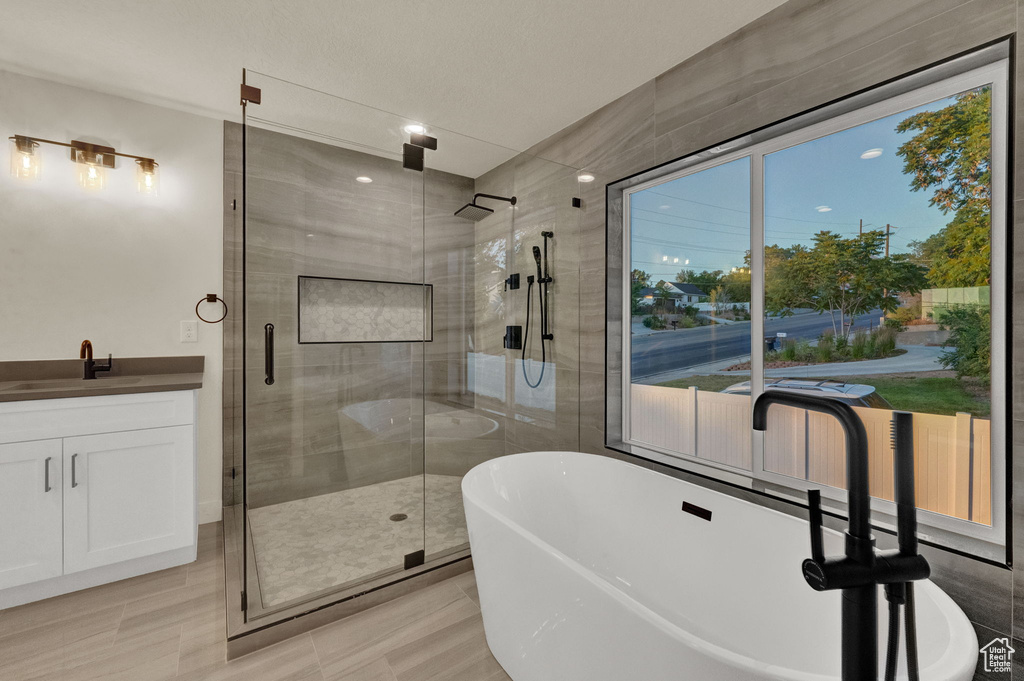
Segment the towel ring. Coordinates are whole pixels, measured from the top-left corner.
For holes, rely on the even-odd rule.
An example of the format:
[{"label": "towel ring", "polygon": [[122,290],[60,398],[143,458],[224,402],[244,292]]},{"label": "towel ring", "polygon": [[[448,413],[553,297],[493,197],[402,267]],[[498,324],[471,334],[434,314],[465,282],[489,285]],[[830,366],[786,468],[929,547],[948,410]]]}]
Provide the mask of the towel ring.
[{"label": "towel ring", "polygon": [[[205,323],[212,324],[218,323],[224,320],[228,313],[228,307],[225,301],[215,294],[207,294],[204,298],[197,302],[195,310],[198,318]],[[223,304],[224,308],[223,316],[213,321],[204,318],[199,312],[199,306],[204,302],[214,303],[219,302]]]}]

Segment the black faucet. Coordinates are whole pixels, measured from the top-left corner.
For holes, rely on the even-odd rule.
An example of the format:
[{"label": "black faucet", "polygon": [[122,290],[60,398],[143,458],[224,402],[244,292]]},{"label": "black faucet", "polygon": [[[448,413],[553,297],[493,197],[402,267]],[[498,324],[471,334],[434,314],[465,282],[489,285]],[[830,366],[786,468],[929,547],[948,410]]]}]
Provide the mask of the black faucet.
[{"label": "black faucet", "polygon": [[109,372],[112,368],[112,355],[108,355],[108,361],[106,365],[97,364],[93,359],[93,347],[90,340],[84,340],[81,345],[80,352],[80,359],[84,359],[84,380],[92,380],[97,378],[96,372]]},{"label": "black faucet", "polygon": [[819,490],[808,491],[812,557],[802,563],[803,577],[817,591],[842,589],[842,681],[876,681],[878,662],[877,637],[877,584],[903,584],[929,577],[930,570],[927,560],[916,552],[916,511],[913,501],[913,458],[896,456],[899,550],[876,553],[870,527],[869,461],[866,431],[860,419],[849,405],[829,398],[779,391],[766,391],[759,396],[753,406],[753,428],[762,431],[767,429],[767,413],[770,405],[777,404],[829,414],[838,419],[846,434],[848,508],[849,518],[845,539],[845,556],[825,558],[823,550],[822,518]]}]

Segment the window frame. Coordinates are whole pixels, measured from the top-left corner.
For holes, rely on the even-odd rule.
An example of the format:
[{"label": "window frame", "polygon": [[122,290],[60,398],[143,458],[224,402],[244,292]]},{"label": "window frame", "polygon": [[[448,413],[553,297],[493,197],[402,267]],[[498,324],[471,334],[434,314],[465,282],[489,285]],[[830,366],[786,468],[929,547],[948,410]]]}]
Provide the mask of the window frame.
[{"label": "window frame", "polygon": [[[751,430],[751,467],[750,471],[633,441],[630,435],[631,347],[630,320],[631,224],[631,195],[744,157],[750,160],[751,332],[751,402],[763,392],[764,370],[764,302],[764,174],[765,156],[986,85],[992,86],[991,150],[991,268],[992,354],[991,472],[992,526],[919,509],[918,518],[923,541],[1005,563],[1008,545],[1008,460],[1010,401],[1008,324],[1009,295],[1013,282],[1009,262],[1009,125],[1010,101],[1009,60],[1005,46],[996,46],[956,59],[759,130],[608,185],[609,300],[608,304],[609,358],[617,335],[620,368],[608,372],[606,415],[606,446],[741,487],[751,488],[791,502],[804,504],[806,490],[820,489],[826,508],[846,517],[845,490],[775,473],[764,469],[764,433]],[[895,531],[895,503],[872,497],[873,525],[889,531]],[[621,227],[621,258],[612,268],[612,224],[616,219]],[[617,332],[612,329],[619,315]],[[613,314],[613,302],[620,304]]]}]

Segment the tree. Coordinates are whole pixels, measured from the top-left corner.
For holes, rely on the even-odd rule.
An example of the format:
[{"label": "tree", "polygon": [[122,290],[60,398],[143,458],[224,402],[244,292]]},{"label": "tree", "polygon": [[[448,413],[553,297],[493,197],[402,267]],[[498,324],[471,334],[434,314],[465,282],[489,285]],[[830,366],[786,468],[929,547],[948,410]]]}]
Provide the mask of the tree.
[{"label": "tree", "polygon": [[911,176],[912,191],[933,190],[929,203],[945,213],[954,213],[953,219],[943,230],[923,242],[915,242],[912,246],[929,268],[928,279],[934,287],[964,287],[988,285],[990,281],[991,145],[991,87],[985,87],[958,94],[953,104],[938,110],[921,112],[908,117],[897,125],[896,132],[918,131],[916,135],[901,145],[896,152],[904,161],[903,173]]},{"label": "tree", "polygon": [[728,273],[723,276],[721,280],[721,287],[728,296],[731,302],[751,302],[751,271],[749,266],[735,267]]},{"label": "tree", "polygon": [[734,301],[726,287],[721,285],[710,291],[710,301],[717,316],[722,316],[728,311],[729,307]]},{"label": "tree", "polygon": [[656,306],[659,306],[662,312],[668,314],[674,312],[675,304],[670,291],[666,282],[662,280],[657,283],[655,287],[657,291],[657,298],[655,302]]},{"label": "tree", "polygon": [[846,239],[829,231],[821,231],[813,239],[813,247],[796,246],[789,249],[772,246],[766,248],[766,310],[783,316],[792,315],[794,308],[808,308],[831,315],[834,335],[847,339],[850,331],[847,320],[876,308],[891,312],[900,306],[899,293],[916,294],[925,285],[924,268],[913,262],[908,254],[884,255],[884,234],[879,231],[871,231]]},{"label": "tree", "polygon": [[723,270],[717,270],[712,271],[704,270],[698,273],[695,270],[685,269],[679,272],[676,276],[676,281],[680,283],[689,283],[694,285],[701,289],[706,295],[716,286],[720,284],[722,280]]},{"label": "tree", "polygon": [[631,315],[638,315],[643,314],[643,310],[639,302],[643,297],[641,293],[643,289],[650,287],[650,274],[642,270],[637,269],[633,269],[631,273]]},{"label": "tree", "polygon": [[951,348],[940,355],[939,360],[945,368],[955,370],[958,377],[969,376],[980,378],[987,384],[990,380],[991,362],[991,321],[989,308],[970,305],[956,305],[947,309],[943,315],[942,326],[951,330],[949,338],[943,344],[943,348]]}]

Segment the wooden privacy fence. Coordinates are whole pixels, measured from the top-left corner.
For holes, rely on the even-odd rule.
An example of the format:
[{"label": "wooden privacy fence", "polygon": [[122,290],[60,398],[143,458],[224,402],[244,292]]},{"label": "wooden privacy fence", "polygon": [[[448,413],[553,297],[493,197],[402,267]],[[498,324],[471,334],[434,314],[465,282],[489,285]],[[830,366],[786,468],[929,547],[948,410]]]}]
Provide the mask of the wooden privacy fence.
[{"label": "wooden privacy fence", "polygon": [[[751,471],[750,396],[633,384],[630,391],[630,439],[671,451]],[[991,521],[991,421],[962,413],[953,416],[913,413],[916,505],[922,509],[988,525]],[[764,468],[769,472],[845,489],[846,477],[845,436],[838,422],[830,416],[775,404],[770,411],[765,441]],[[890,436],[891,410],[853,407],[868,431],[870,490],[872,496],[893,501],[893,455]]]}]

